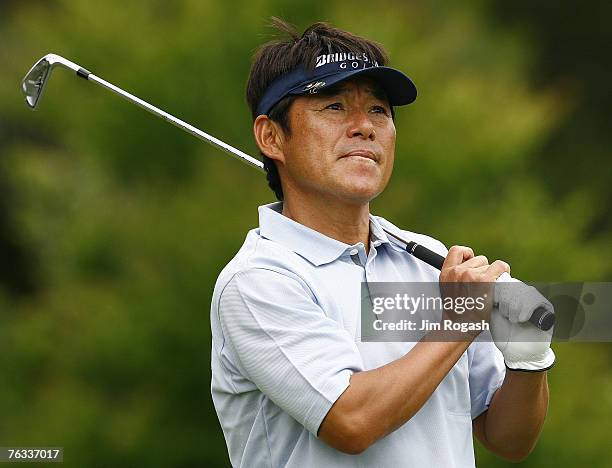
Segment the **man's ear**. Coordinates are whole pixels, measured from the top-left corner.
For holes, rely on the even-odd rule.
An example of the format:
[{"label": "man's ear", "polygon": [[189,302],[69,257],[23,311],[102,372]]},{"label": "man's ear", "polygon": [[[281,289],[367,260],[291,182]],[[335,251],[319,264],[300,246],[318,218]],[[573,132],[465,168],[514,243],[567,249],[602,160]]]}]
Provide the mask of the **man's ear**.
[{"label": "man's ear", "polygon": [[256,142],[263,154],[270,158],[284,163],[285,161],[283,149],[283,145],[285,136],[282,130],[278,124],[265,115],[261,115],[256,118],[253,125],[253,129]]}]

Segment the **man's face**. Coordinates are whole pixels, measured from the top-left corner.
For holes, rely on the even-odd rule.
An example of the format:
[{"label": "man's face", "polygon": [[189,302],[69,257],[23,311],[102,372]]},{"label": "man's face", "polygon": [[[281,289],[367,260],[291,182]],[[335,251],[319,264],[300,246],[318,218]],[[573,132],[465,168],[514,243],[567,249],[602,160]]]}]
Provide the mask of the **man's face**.
[{"label": "man's face", "polygon": [[321,90],[316,94],[296,97],[290,109],[289,116],[291,135],[283,143],[282,150],[285,161],[280,170],[286,194],[289,185],[302,195],[315,196],[359,204],[367,203],[383,191],[390,177],[393,165],[396,133],[389,103],[382,89],[371,78],[361,77],[343,82],[329,90]]}]

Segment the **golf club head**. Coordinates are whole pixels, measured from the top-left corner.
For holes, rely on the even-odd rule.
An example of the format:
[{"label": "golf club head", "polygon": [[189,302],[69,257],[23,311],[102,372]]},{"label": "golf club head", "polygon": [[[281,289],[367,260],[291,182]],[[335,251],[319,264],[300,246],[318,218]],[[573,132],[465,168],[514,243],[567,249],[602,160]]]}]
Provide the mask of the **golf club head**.
[{"label": "golf club head", "polygon": [[35,109],[40,101],[42,95],[51,74],[52,69],[59,65],[77,72],[80,67],[72,62],[62,57],[55,54],[48,54],[35,63],[33,67],[27,73],[22,82],[22,90],[25,95],[25,99],[27,104],[31,109]]}]

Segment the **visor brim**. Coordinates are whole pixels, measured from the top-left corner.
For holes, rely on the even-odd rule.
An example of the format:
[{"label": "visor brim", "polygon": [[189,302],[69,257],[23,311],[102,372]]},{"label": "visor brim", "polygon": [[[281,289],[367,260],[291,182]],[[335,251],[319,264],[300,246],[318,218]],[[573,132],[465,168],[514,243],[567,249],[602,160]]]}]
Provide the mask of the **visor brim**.
[{"label": "visor brim", "polygon": [[[331,74],[326,77],[317,78],[316,82],[322,82],[325,84],[317,86],[317,91],[321,89],[328,88],[336,84],[358,76],[367,76],[372,78],[381,85],[389,100],[390,105],[395,106],[400,106],[409,104],[415,101],[417,96],[417,91],[416,87],[410,78],[400,71],[390,67],[381,67],[379,66],[346,71],[347,72]],[[311,90],[305,89],[305,85],[302,85],[295,90],[287,94],[298,95],[308,94]]]}]

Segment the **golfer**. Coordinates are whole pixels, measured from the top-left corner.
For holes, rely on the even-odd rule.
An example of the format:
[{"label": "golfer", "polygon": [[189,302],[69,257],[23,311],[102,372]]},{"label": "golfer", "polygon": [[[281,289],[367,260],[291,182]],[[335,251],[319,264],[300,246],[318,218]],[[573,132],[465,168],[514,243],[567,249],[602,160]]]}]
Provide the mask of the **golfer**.
[{"label": "golfer", "polygon": [[[492,282],[510,267],[500,259],[491,263],[468,247],[454,246],[449,249],[431,237],[402,229],[369,212],[369,202],[383,191],[392,173],[395,143],[394,108],[415,101],[416,87],[404,73],[388,67],[386,53],[379,44],[320,22],[309,26],[302,35],[282,20],[275,20],[277,28],[288,37],[264,44],[254,56],[245,94],[253,116],[254,137],[264,159],[268,182],[279,201],[259,207],[259,227],[249,232],[242,247],[219,275],[212,299],[212,397],[234,467],[474,467],[473,434],[496,455],[514,461],[523,459],[532,451],[544,422],[548,403],[547,372],[556,360],[548,340],[513,343],[486,340],[435,340],[435,331],[419,342],[362,342],[360,321],[361,283],[374,282]],[[407,253],[400,241],[386,234],[385,229],[425,246],[446,258],[441,272]],[[533,325],[503,319],[503,325],[519,337],[524,328],[540,333]]]}]

